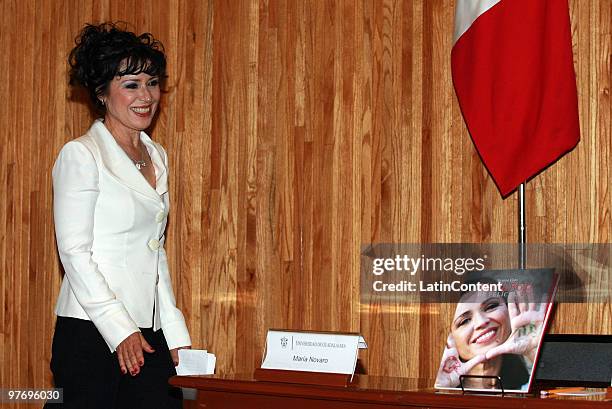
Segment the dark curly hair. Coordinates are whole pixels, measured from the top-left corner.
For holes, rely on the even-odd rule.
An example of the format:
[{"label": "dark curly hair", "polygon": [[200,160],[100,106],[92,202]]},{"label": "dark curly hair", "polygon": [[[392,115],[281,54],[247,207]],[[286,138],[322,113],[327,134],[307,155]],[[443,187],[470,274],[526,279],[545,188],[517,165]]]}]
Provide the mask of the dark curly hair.
[{"label": "dark curly hair", "polygon": [[162,43],[154,38],[149,32],[138,35],[126,29],[127,23],[111,23],[107,22],[98,25],[86,24],[75,40],[75,46],[70,53],[69,58],[70,72],[70,85],[80,85],[86,88],[95,107],[104,113],[105,108],[99,97],[107,91],[109,83],[117,76],[136,75],[142,72],[152,76],[158,76],[162,81],[166,75],[166,59]]}]

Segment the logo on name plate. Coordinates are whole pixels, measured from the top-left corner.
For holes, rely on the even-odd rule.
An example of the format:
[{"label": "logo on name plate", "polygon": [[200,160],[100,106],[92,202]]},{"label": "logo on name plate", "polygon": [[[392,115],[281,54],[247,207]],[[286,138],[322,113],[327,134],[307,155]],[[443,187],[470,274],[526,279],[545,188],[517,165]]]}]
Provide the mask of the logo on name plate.
[{"label": "logo on name plate", "polygon": [[284,337],[280,339],[282,348],[286,348],[288,343],[288,338],[287,338],[283,336]]}]

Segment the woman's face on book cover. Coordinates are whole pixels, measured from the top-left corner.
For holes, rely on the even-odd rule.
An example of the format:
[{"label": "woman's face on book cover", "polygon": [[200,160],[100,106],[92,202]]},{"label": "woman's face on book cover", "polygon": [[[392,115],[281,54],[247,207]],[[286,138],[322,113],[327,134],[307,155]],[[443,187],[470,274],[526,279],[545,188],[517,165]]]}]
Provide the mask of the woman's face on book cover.
[{"label": "woman's face on book cover", "polygon": [[504,343],[511,333],[511,327],[508,309],[504,298],[493,293],[471,292],[463,295],[457,305],[451,328],[451,332],[461,359],[466,361],[480,354],[484,354],[490,349]]}]

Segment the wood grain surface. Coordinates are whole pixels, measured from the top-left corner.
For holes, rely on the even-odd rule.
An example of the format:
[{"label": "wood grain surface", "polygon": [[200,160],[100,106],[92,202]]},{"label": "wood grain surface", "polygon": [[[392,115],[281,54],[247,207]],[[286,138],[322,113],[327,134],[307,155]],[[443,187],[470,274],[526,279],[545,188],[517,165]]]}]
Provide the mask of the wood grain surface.
[{"label": "wood grain surface", "polygon": [[[5,387],[50,387],[49,359],[54,320],[53,309],[61,278],[52,225],[51,167],[62,144],[84,133],[93,118],[83,93],[67,86],[67,56],[83,23],[116,20],[128,21],[136,32],[149,31],[165,43],[170,68],[162,109],[150,134],[167,148],[170,158],[172,208],[166,242],[177,300],[188,321],[195,347],[215,352],[219,373],[251,371],[260,362],[267,328],[362,332],[370,347],[360,358],[369,375],[434,376],[451,310],[449,306],[426,304],[394,307],[360,302],[359,256],[361,243],[478,242],[516,242],[517,197],[502,199],[480,161],[467,132],[452,88],[450,64],[454,1],[450,0],[230,0],[119,0],[27,1],[1,0],[0,5],[0,198],[0,386]],[[611,151],[610,56],[611,0],[571,0],[570,5],[582,135],[578,147],[527,185],[528,241],[546,243],[610,243],[610,155]],[[612,332],[611,304],[559,305],[551,328],[554,332],[608,334]]]}]

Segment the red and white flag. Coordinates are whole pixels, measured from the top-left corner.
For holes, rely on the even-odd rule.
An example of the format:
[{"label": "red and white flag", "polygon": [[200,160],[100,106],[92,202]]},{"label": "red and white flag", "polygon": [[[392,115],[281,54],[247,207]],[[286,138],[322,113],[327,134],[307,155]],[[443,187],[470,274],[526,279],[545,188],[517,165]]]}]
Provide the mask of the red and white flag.
[{"label": "red and white flag", "polygon": [[576,83],[572,57],[570,24],[567,0],[457,0],[454,42],[451,57],[452,73],[455,89],[465,121],[479,154],[503,196],[507,196],[523,182],[537,174],[576,146],[579,140],[579,128]]}]

